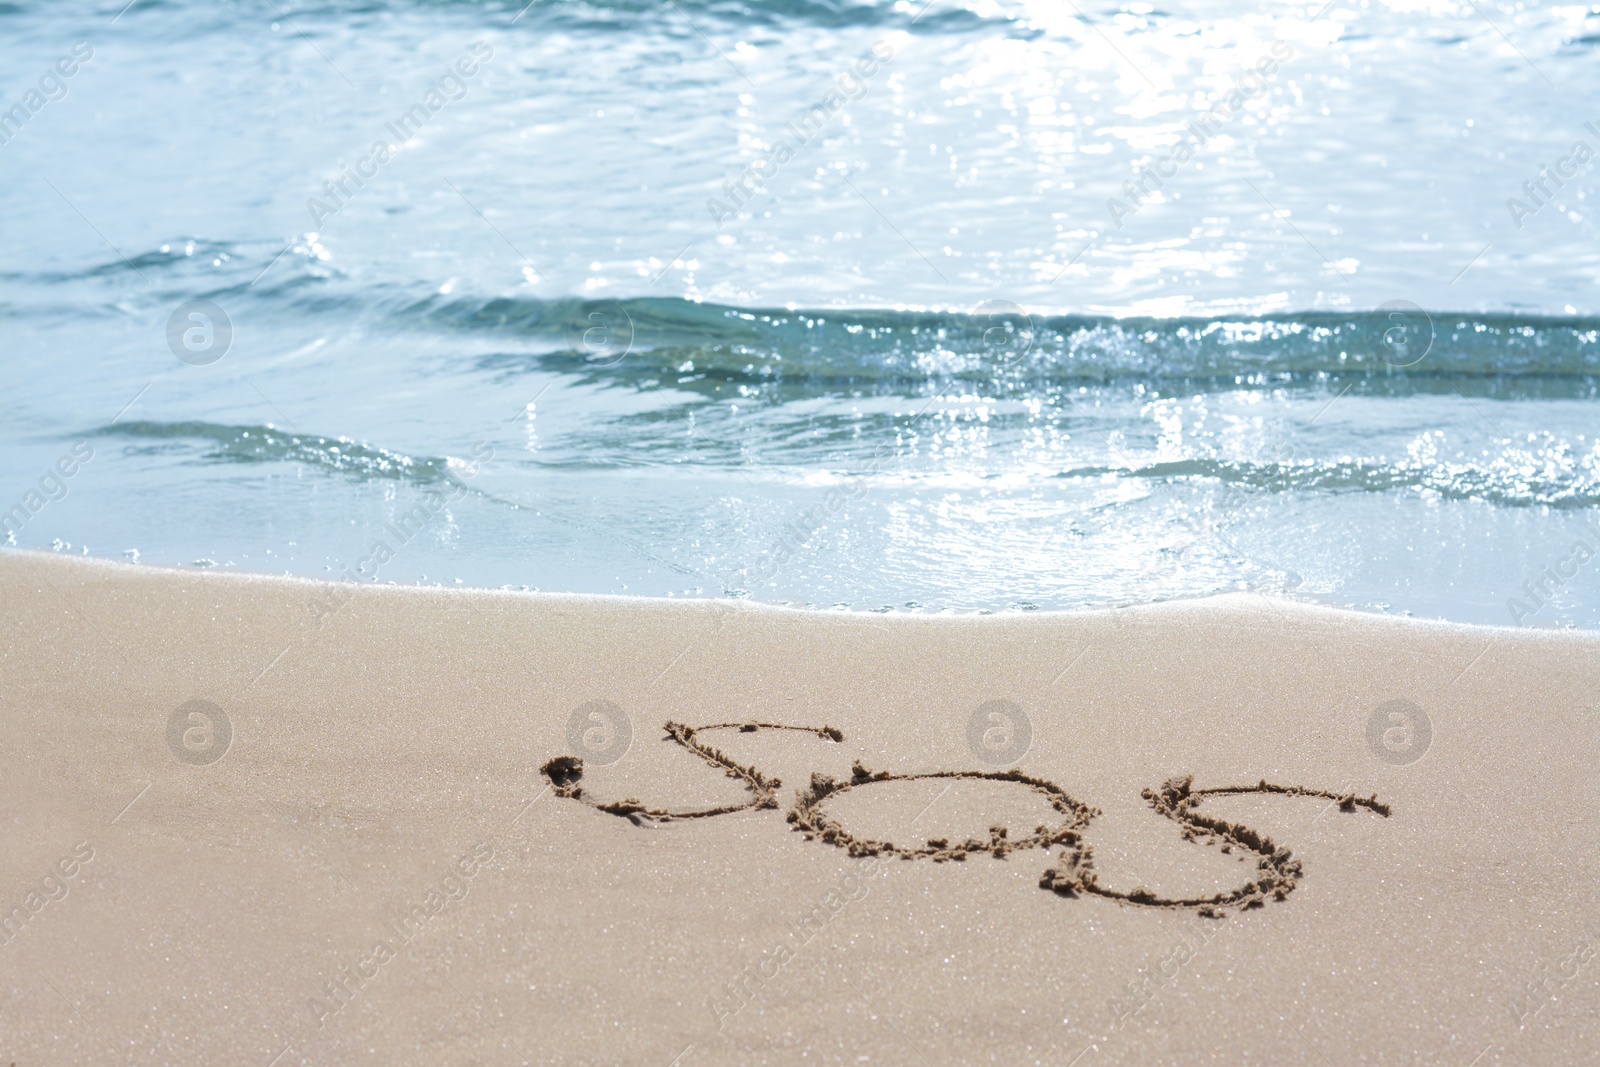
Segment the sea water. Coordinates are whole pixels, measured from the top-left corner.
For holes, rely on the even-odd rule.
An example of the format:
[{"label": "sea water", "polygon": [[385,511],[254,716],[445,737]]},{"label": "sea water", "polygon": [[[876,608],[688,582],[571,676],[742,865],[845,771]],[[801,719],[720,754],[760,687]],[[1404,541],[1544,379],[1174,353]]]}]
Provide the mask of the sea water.
[{"label": "sea water", "polygon": [[1423,617],[1524,626],[1600,626],[1600,253],[1594,216],[1600,131],[1600,7],[1454,3],[1216,4],[679,0],[597,3],[118,0],[105,3],[0,3],[0,357],[5,385],[0,470],[7,544],[150,563],[354,580],[753,600],[861,610],[990,611],[1103,607],[1242,590]]}]

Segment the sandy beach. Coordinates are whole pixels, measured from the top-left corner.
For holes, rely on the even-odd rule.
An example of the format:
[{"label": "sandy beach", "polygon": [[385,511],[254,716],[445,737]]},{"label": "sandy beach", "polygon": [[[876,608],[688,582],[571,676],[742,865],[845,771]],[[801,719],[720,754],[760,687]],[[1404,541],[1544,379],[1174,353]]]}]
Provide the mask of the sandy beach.
[{"label": "sandy beach", "polygon": [[1600,1035],[1600,230],[1600,6],[787,0],[63,4],[0,1],[0,271],[6,383],[0,461],[0,1067],[1019,1067],[1597,1067]]},{"label": "sandy beach", "polygon": [[159,569],[15,552],[0,555],[5,641],[0,693],[0,784],[7,843],[0,895],[0,1063],[248,1064],[1247,1063],[1579,1063],[1600,1047],[1600,778],[1600,641],[1595,636],[1422,624],[1245,596],[1096,613],[939,617],[803,612],[748,605],[343,585]]}]

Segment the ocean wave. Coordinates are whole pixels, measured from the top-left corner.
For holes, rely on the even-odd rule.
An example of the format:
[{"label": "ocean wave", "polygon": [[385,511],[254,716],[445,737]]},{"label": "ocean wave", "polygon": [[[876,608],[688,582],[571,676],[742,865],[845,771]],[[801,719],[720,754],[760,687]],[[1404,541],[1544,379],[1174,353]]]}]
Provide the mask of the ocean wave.
[{"label": "ocean wave", "polygon": [[1286,463],[1264,463],[1198,458],[1123,467],[1086,467],[1059,472],[1059,478],[1102,478],[1108,475],[1145,481],[1214,483],[1244,490],[1278,493],[1423,491],[1448,500],[1470,500],[1512,507],[1586,508],[1600,506],[1600,468],[1573,463],[1560,467],[1530,465],[1509,454],[1480,465],[1446,461],[1392,463],[1369,459],[1311,459]]},{"label": "ocean wave", "polygon": [[1021,307],[1002,298],[947,308],[742,307],[670,297],[591,299],[427,294],[402,284],[354,280],[320,261],[305,235],[289,243],[179,238],[128,258],[112,257],[72,271],[0,272],[16,296],[0,303],[0,317],[25,318],[59,306],[59,286],[138,273],[161,289],[161,300],[202,296],[244,307],[264,326],[321,317],[346,323],[357,317],[379,329],[508,338],[516,349],[476,358],[485,371],[556,371],[604,385],[654,385],[684,377],[749,388],[788,387],[816,395],[862,389],[884,392],[951,382],[980,383],[995,395],[1022,395],[1047,382],[1073,386],[1133,381],[1233,388],[1313,381],[1364,381],[1372,389],[1397,393],[1444,388],[1500,396],[1600,398],[1600,316],[1433,310],[1397,301],[1378,308],[1163,317],[1076,313]]},{"label": "ocean wave", "polygon": [[[1138,483],[1209,485],[1252,493],[1291,494],[1424,492],[1448,500],[1470,500],[1506,507],[1590,508],[1600,506],[1600,450],[1576,455],[1566,448],[1531,450],[1520,443],[1507,442],[1471,462],[1460,456],[1421,460],[1323,456],[1269,463],[1215,456],[1192,456],[1171,460],[1074,466],[1054,471],[1035,468],[1036,476],[1060,479],[1103,480],[1108,477]],[[198,461],[213,463],[299,463],[332,474],[365,480],[387,479],[427,485],[452,479],[453,460],[448,457],[415,456],[342,437],[288,433],[271,426],[238,426],[195,421],[171,422],[137,421],[103,427],[99,435],[144,439],[155,449],[180,448],[187,442],[199,442],[205,450],[193,454]],[[620,441],[613,449],[599,443],[566,460],[548,457],[533,461],[535,470],[546,472],[673,466],[681,456]],[[875,462],[872,476],[850,472],[869,469],[836,451],[841,479],[916,481],[936,486],[949,472],[911,468],[891,472]],[[704,469],[735,469],[745,465],[739,448],[696,452],[697,463]],[[801,479],[815,479],[813,465],[787,468]],[[1010,477],[1009,469],[992,476]],[[765,472],[782,476],[782,468]]]},{"label": "ocean wave", "polygon": [[450,476],[449,457],[413,457],[346,438],[284,432],[270,425],[229,425],[198,421],[131,421],[105,426],[97,432],[102,436],[120,436],[155,442],[154,448],[186,442],[200,442],[207,450],[198,456],[203,461],[219,463],[254,463],[291,462],[362,479],[389,479],[425,484],[441,482]]},{"label": "ocean wave", "polygon": [[[1020,21],[1013,16],[996,11],[981,11],[965,5],[930,4],[923,0],[908,5],[897,0],[774,0],[758,3],[745,0],[680,0],[669,6],[646,0],[491,0],[408,0],[326,0],[295,5],[295,23],[315,35],[318,22],[346,23],[355,20],[391,17],[406,10],[459,11],[477,26],[511,28],[552,24],[574,29],[617,30],[675,22],[687,32],[693,32],[685,19],[718,21],[743,28],[799,24],[834,29],[862,26],[904,27],[913,24],[922,29],[961,29]],[[189,10],[192,4],[146,0],[132,14]],[[284,9],[262,2],[252,14],[260,21],[282,20]],[[0,15],[27,13],[26,5],[0,2]],[[116,15],[120,3],[107,10]]]},{"label": "ocean wave", "polygon": [[[1219,317],[1155,318],[1031,313],[998,300],[971,310],[753,309],[673,299],[633,299],[612,301],[430,298],[397,311],[396,318],[431,328],[553,340],[556,345],[525,360],[540,369],[576,373],[597,381],[657,378],[688,372],[750,387],[790,381],[834,390],[950,378],[990,382],[1009,392],[1042,380],[1102,384],[1126,379],[1247,385],[1310,379],[1361,378],[1386,380],[1397,385],[1447,378],[1498,379],[1501,389],[1523,387],[1548,394],[1594,396],[1600,381],[1600,319],[1399,309]],[[485,361],[490,368],[511,368],[525,357],[504,354]],[[586,333],[604,329],[605,346],[586,351]]]}]

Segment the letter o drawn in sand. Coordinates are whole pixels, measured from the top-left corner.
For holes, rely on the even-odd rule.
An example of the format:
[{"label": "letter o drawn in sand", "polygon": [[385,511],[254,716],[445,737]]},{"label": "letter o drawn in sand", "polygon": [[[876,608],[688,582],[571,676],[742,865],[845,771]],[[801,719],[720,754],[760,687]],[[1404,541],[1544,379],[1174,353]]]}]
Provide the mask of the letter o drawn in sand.
[{"label": "letter o drawn in sand", "polygon": [[970,750],[980,761],[993,766],[1009,766],[1018,762],[1029,750],[1032,734],[1031,721],[1025,711],[1012,700],[1000,699],[984,703],[972,712],[967,722],[967,739]]},{"label": "letter o drawn in sand", "polygon": [[582,754],[581,759],[601,766],[610,765],[622,759],[631,746],[632,736],[631,722],[626,712],[615,703],[604,700],[591,700],[575,708],[570,718],[567,734],[569,744],[573,750]]},{"label": "letter o drawn in sand", "polygon": [[203,700],[191,700],[178,707],[170,716],[167,728],[167,740],[170,750],[180,761],[197,766],[209,765],[221,759],[230,747],[232,735],[231,723],[226,713],[214,703]]},{"label": "letter o drawn in sand", "polygon": [[1380,705],[1370,713],[1366,730],[1368,747],[1376,758],[1393,765],[1408,765],[1422,758],[1431,744],[1431,720],[1424,710],[1414,703],[1403,700],[1392,700]]}]

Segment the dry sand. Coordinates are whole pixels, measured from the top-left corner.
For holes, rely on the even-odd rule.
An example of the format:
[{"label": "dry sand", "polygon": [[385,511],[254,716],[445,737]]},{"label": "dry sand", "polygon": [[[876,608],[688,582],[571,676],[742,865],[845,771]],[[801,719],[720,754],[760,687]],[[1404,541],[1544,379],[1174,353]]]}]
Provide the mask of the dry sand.
[{"label": "dry sand", "polygon": [[[1600,1052],[1600,641],[1594,636],[1429,625],[1244,597],[1093,614],[936,618],[798,612],[742,605],[348,586],[126,566],[15,552],[0,555],[5,640],[0,679],[0,1064],[793,1064],[1548,1064],[1593,1062]],[[1272,864],[1247,847],[1186,839],[1140,792],[1191,774],[1194,790],[1268,783],[1379,799],[1390,815],[1320,797],[1253,794],[1208,798],[1197,810],[1272,838],[1282,898],[1221,907],[1219,916],[1040,887],[1078,845],[987,850],[998,823],[1011,843],[1076,822],[1103,890],[1169,900],[1229,893]],[[939,858],[858,857],[785,821],[812,773],[1000,771],[1023,741],[1022,715],[1032,736],[1016,765],[1069,797],[990,777],[870,780],[824,800],[811,821],[906,850],[944,848]],[[701,731],[696,738],[769,779],[774,806],[694,819],[623,818],[592,805],[632,797],[651,809],[742,807],[758,795],[664,733],[669,720],[693,726],[749,721],[836,728],[842,741],[798,731]],[[539,768],[558,755],[585,757],[583,777],[558,795]]]}]

